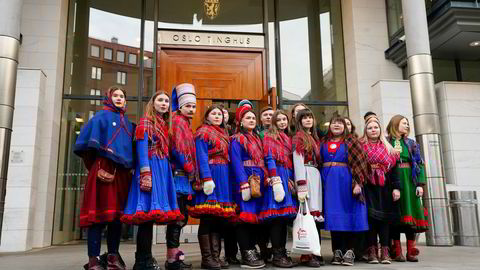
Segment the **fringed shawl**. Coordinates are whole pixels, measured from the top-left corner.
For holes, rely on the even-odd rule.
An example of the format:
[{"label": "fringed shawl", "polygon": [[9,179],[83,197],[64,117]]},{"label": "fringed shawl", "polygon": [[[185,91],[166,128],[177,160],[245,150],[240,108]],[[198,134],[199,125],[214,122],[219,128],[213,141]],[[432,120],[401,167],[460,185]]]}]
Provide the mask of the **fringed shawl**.
[{"label": "fringed shawl", "polygon": [[195,173],[196,163],[196,155],[195,144],[192,129],[191,131],[189,119],[185,116],[180,114],[174,113],[172,120],[172,128],[171,147],[177,151],[181,154],[185,156],[186,162],[192,166]]},{"label": "fringed shawl", "polygon": [[231,136],[231,140],[235,139],[244,147],[254,163],[259,164],[260,167],[260,162],[263,161],[263,147],[262,142],[258,136],[252,133],[243,133],[239,132]]},{"label": "fringed shawl", "polygon": [[168,131],[168,127],[166,123],[163,119],[160,114],[156,114],[155,119],[155,123],[152,119],[145,115],[145,117],[140,119],[139,123],[136,130],[136,139],[139,140],[144,139],[145,133],[147,134],[149,142],[149,146],[148,153],[150,159],[154,154],[161,158],[169,157]]},{"label": "fringed shawl", "polygon": [[375,142],[368,142],[368,141],[362,144],[368,158],[368,161],[372,168],[372,174],[368,177],[369,183],[373,185],[384,186],[385,184],[386,175],[391,168],[395,165],[398,155],[393,154],[389,153],[387,148],[385,146],[381,141]]},{"label": "fringed shawl", "polygon": [[[292,140],[292,146],[293,150],[297,152],[299,154],[304,156],[305,160],[305,161],[310,160],[314,161],[317,163],[321,160],[320,155],[320,151],[318,142],[315,140],[313,136],[301,130],[297,131]],[[311,147],[307,147],[307,141],[309,142],[310,146]]]},{"label": "fringed shawl", "polygon": [[195,134],[195,139],[199,138],[205,141],[210,144],[212,148],[208,150],[209,159],[216,157],[221,157],[230,162],[229,157],[229,139],[228,135],[225,130],[221,129],[220,127],[207,124],[203,124],[200,128],[198,128]]},{"label": "fringed shawl", "polygon": [[279,132],[276,136],[268,133],[266,133],[264,139],[263,143],[264,153],[264,157],[268,156],[269,153],[271,153],[272,157],[286,168],[291,169],[293,168],[292,155],[293,152],[292,147],[292,139],[283,132]]}]

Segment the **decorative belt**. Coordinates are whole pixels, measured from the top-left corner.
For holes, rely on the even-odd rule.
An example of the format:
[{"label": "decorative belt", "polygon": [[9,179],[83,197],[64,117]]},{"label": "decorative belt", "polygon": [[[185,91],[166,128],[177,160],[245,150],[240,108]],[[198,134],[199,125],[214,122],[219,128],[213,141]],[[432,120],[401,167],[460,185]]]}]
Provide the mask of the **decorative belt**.
[{"label": "decorative belt", "polygon": [[243,165],[246,167],[262,167],[266,166],[264,165],[264,161],[262,160],[259,161],[261,162],[256,163],[252,160],[245,160],[247,161],[243,161]]},{"label": "decorative belt", "polygon": [[348,166],[348,164],[344,162],[325,162],[324,164],[323,162],[323,167],[333,167],[335,166],[344,167]]},{"label": "decorative belt", "polygon": [[210,164],[229,164],[228,160],[224,159],[226,158],[217,157],[215,158],[209,159],[208,162]]},{"label": "decorative belt", "polygon": [[315,162],[311,161],[304,163],[305,166],[308,166],[317,167],[317,164]]},{"label": "decorative belt", "polygon": [[411,168],[411,167],[410,163],[406,162],[404,163],[400,163],[397,165],[399,169],[400,168]]},{"label": "decorative belt", "polygon": [[371,168],[374,169],[381,169],[382,167],[382,165],[378,163],[374,163],[376,164],[371,164]]},{"label": "decorative belt", "polygon": [[173,174],[175,175],[173,176],[187,176],[184,170],[174,170]]}]

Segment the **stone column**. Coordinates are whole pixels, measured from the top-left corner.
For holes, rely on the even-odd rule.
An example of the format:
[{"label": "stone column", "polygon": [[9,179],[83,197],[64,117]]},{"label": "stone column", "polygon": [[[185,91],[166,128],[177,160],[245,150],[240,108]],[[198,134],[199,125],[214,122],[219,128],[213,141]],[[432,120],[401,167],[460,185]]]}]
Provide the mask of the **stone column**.
[{"label": "stone column", "polygon": [[402,0],[402,4],[408,63],[408,73],[410,84],[416,138],[421,147],[426,164],[425,168],[427,179],[424,201],[425,206],[428,210],[431,227],[426,234],[428,245],[441,246],[452,245],[453,241],[451,229],[451,223],[443,169],[443,162],[441,153],[439,116],[437,107],[432,63],[428,31],[425,2],[416,0]]},{"label": "stone column", "polygon": [[14,106],[18,58],[20,43],[20,23],[23,0],[0,0],[0,240],[1,236],[5,200],[8,165],[12,127]]}]

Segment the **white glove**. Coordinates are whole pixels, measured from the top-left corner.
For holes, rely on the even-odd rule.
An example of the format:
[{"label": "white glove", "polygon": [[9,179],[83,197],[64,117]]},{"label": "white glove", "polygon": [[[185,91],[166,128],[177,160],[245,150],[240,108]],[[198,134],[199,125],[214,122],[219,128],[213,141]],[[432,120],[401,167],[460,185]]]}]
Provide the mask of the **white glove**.
[{"label": "white glove", "polygon": [[304,202],[308,197],[308,188],[307,184],[299,185],[297,183],[297,195],[298,199],[300,202]]},{"label": "white glove", "polygon": [[419,185],[416,189],[416,196],[418,197],[422,197],[424,192],[423,188],[420,186]]},{"label": "white glove", "polygon": [[251,194],[250,185],[247,183],[243,184],[240,188],[241,189],[242,197],[243,201],[249,201],[251,198]]},{"label": "white glove", "polygon": [[205,181],[203,184],[203,190],[204,192],[207,196],[213,193],[215,186],[215,185],[214,181],[210,179],[210,180]]},{"label": "white glove", "polygon": [[398,201],[396,200],[400,199],[400,195],[401,195],[400,191],[397,189],[395,189],[392,191],[393,201]]},{"label": "white glove", "polygon": [[276,202],[280,202],[284,200],[285,194],[281,179],[279,176],[275,176],[270,179],[270,187],[271,185],[273,190],[274,196],[274,198]]}]

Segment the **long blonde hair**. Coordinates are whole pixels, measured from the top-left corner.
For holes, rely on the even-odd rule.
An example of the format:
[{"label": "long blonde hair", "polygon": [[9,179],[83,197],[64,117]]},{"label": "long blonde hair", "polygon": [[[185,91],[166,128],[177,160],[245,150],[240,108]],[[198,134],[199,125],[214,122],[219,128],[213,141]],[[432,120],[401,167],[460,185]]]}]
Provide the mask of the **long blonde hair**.
[{"label": "long blonde hair", "polygon": [[367,117],[364,128],[363,135],[359,140],[363,143],[368,143],[367,128],[370,123],[374,122],[378,125],[380,130],[379,139],[381,142],[386,148],[389,154],[393,153],[394,149],[393,147],[387,140],[383,133],[382,127],[379,120],[376,116],[370,115],[372,116]]},{"label": "long blonde hair", "polygon": [[[280,109],[277,109],[274,113],[272,117],[272,123],[270,127],[267,131],[267,133],[271,135],[272,135],[275,139],[279,133],[280,132],[284,132],[289,135],[289,131],[290,127],[289,126],[290,120],[286,112]],[[282,131],[279,130],[277,126],[278,119],[277,119],[279,115],[285,115],[287,118],[287,126],[286,130]]]},{"label": "long blonde hair", "polygon": [[392,117],[386,129],[388,133],[389,136],[394,137],[408,137],[410,132],[410,123],[409,126],[408,131],[405,135],[399,136],[401,135],[399,132],[399,127],[401,120],[406,119],[407,121],[407,123],[409,123],[408,118],[402,115],[399,115],[399,114]]}]

